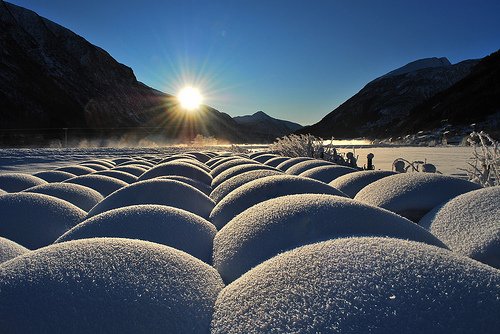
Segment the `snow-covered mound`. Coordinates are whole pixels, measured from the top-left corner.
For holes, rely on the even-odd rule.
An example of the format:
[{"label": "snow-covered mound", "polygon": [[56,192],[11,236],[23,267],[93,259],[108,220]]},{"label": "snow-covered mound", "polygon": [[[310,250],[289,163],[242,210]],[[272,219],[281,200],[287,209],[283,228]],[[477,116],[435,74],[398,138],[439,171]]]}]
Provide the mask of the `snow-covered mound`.
[{"label": "snow-covered mound", "polygon": [[204,163],[207,161],[211,158],[211,156],[207,154],[202,152],[190,151],[191,152],[187,152],[184,154],[189,155],[195,157],[197,160],[203,163]]},{"label": "snow-covered mound", "polygon": [[112,168],[116,166],[115,163],[111,162],[110,160],[102,159],[94,159],[92,160],[88,160],[81,163],[84,164],[95,164],[103,166],[108,168]]},{"label": "snow-covered mound", "polygon": [[357,172],[358,170],[351,167],[344,166],[338,165],[330,165],[328,166],[320,166],[309,169],[299,174],[299,176],[315,179],[322,182],[329,183],[337,178],[350,173]]},{"label": "snow-covered mound", "polygon": [[193,179],[197,180],[206,184],[211,184],[212,178],[209,173],[202,169],[196,166],[189,163],[183,162],[173,161],[171,162],[163,163],[156,166],[145,173],[138,179],[141,181],[155,178],[156,177],[174,175],[178,176],[182,176]]},{"label": "snow-covered mound", "polygon": [[80,166],[88,167],[96,171],[108,170],[109,168],[100,164],[90,163],[81,163]]},{"label": "snow-covered mound", "polygon": [[212,169],[210,173],[214,179],[216,177],[220,174],[230,168],[241,165],[254,164],[260,165],[259,163],[251,159],[239,158],[240,159],[235,159],[227,161],[213,168]]},{"label": "snow-covered mound", "polygon": [[0,195],[8,194],[7,193],[7,192],[1,189],[0,190]]},{"label": "snow-covered mound", "polygon": [[0,189],[4,190],[4,191],[9,193],[18,192],[31,187],[39,185],[47,184],[46,181],[38,177],[29,174],[19,173],[8,173],[4,174],[0,174]]},{"label": "snow-covered mound", "polygon": [[168,175],[170,176],[162,176],[157,178],[162,179],[169,179],[179,181],[187,184],[190,185],[199,190],[208,196],[211,193],[212,189],[209,185],[200,181],[191,178],[180,176],[172,175]]},{"label": "snow-covered mound", "polygon": [[76,175],[67,172],[61,171],[56,171],[52,170],[54,171],[43,171],[33,174],[33,175],[42,179],[50,183],[57,182],[61,182],[68,179],[75,177]]},{"label": "snow-covered mound", "polygon": [[115,164],[115,166],[125,162],[131,161],[135,161],[136,160],[130,157],[121,157],[123,158],[118,158],[112,159],[112,161],[111,162]]},{"label": "snow-covered mound", "polygon": [[500,271],[444,249],[418,242],[386,238],[344,238],[307,245],[279,255],[259,265],[225,288],[218,296],[211,326],[211,333],[349,333],[497,333],[500,326],[500,317],[492,315],[500,309]]},{"label": "snow-covered mound", "polygon": [[355,199],[366,203],[384,208],[399,214],[417,223],[427,212],[436,206],[457,196],[467,192],[481,188],[480,186],[474,183],[453,177],[438,174],[422,173],[404,173],[386,177],[376,181],[368,185],[358,192]]},{"label": "snow-covered mound", "polygon": [[62,242],[79,239],[102,237],[116,237],[149,241],[170,246],[190,254],[206,262],[211,262],[213,240],[217,231],[214,225],[199,216],[181,209],[160,205],[137,205],[111,210],[92,217],[77,225],[60,237],[56,242]]},{"label": "snow-covered mound", "polygon": [[45,246],[51,243],[68,230],[85,219],[86,212],[68,202],[55,197],[42,194],[30,193],[15,193],[0,196],[0,236],[4,237],[16,242],[29,249],[34,249]]},{"label": "snow-covered mound", "polygon": [[5,238],[1,237],[0,238],[0,264],[16,257],[25,253],[29,251],[28,249],[22,246],[17,243]]},{"label": "snow-covered mound", "polygon": [[205,163],[207,166],[212,167],[212,165],[221,160],[225,158],[225,157],[220,156],[216,156],[214,157],[213,157],[206,162]]},{"label": "snow-covered mound", "polygon": [[208,333],[215,300],[224,285],[215,269],[188,254],[170,247],[145,241],[113,238],[97,238],[60,243],[23,255],[3,264],[0,271],[0,332],[31,333]]},{"label": "snow-covered mound", "polygon": [[300,162],[292,166],[286,170],[286,173],[289,174],[294,175],[298,175],[306,171],[316,167],[323,166],[337,166],[336,164],[324,160],[318,159],[314,159],[312,160],[308,160]]},{"label": "snow-covered mound", "polygon": [[[243,157],[235,156],[230,156],[226,157],[223,157],[220,159],[216,161],[210,165],[209,166],[207,161],[207,164],[212,170],[219,166],[219,165],[229,161],[232,160],[241,160],[242,158]],[[208,161],[210,162],[212,159]]]},{"label": "snow-covered mound", "polygon": [[294,157],[296,158],[291,158],[280,163],[277,167],[279,169],[286,172],[289,168],[301,162],[309,160],[314,160],[313,158],[309,157]]},{"label": "snow-covered mound", "polygon": [[345,175],[339,176],[329,183],[332,186],[342,191],[348,195],[353,199],[359,191],[366,186],[371,183],[388,176],[397,174],[393,171],[371,170],[368,171],[361,171],[354,173],[349,173]]},{"label": "snow-covered mound", "polygon": [[106,171],[102,171],[93,173],[93,175],[103,175],[115,178],[123,181],[130,184],[136,181],[137,181],[138,177],[132,174],[126,172],[114,170],[108,170]]},{"label": "snow-covered mound", "polygon": [[212,188],[214,189],[219,185],[224,182],[232,178],[245,172],[257,170],[268,170],[279,171],[278,169],[265,165],[256,163],[254,164],[247,164],[235,166],[228,169],[223,172],[214,178],[211,184]]},{"label": "snow-covered mound", "polygon": [[389,211],[368,205],[343,197],[328,195],[306,194],[279,197],[260,203],[244,211],[233,219],[219,231],[214,241],[214,267],[218,270],[225,282],[231,282],[255,266],[280,253],[301,246],[317,242],[341,237],[364,236],[375,236],[408,239],[446,248],[444,244],[423,228],[404,218]]},{"label": "snow-covered mound", "polygon": [[249,156],[250,159],[255,159],[257,157],[268,154],[271,152],[263,151],[258,151],[256,152],[250,153]]},{"label": "snow-covered mound", "polygon": [[23,191],[24,192],[43,194],[59,198],[73,204],[83,210],[88,211],[94,207],[98,203],[104,199],[103,195],[91,188],[82,185],[69,183],[50,183],[29,188]]},{"label": "snow-covered mound", "polygon": [[122,166],[115,167],[112,169],[111,170],[126,172],[133,175],[137,177],[139,177],[147,171],[148,169],[145,168],[145,166],[140,166],[136,164],[132,165]]},{"label": "snow-covered mound", "polygon": [[279,155],[267,153],[265,154],[259,155],[254,157],[253,160],[254,160],[260,163],[264,163],[273,158],[279,157]]},{"label": "snow-covered mound", "polygon": [[130,161],[124,162],[116,166],[120,167],[134,165],[146,168],[146,169],[150,169],[150,168],[155,166],[155,164],[148,161],[140,160],[132,160],[134,161]]},{"label": "snow-covered mound", "polygon": [[273,158],[272,158],[266,161],[264,164],[272,167],[276,167],[283,162],[288,160],[292,158],[289,157],[280,156]]},{"label": "snow-covered mound", "polygon": [[182,158],[184,159],[179,159],[175,161],[178,162],[185,162],[191,164],[200,168],[204,170],[208,173],[212,172],[211,171],[210,167],[209,167],[203,163],[193,158]]},{"label": "snow-covered mound", "polygon": [[282,174],[282,172],[277,170],[255,170],[242,173],[231,178],[225,181],[220,184],[210,193],[210,197],[213,201],[217,203],[232,191],[241,186],[251,181],[261,178],[269,176]]},{"label": "snow-covered mound", "polygon": [[89,174],[97,171],[89,167],[77,165],[72,165],[74,166],[69,166],[61,167],[54,170],[57,170],[67,172],[73,174],[77,176]]},{"label": "snow-covered mound", "polygon": [[93,208],[88,214],[88,218],[103,212],[122,207],[143,204],[154,204],[170,206],[186,210],[207,219],[215,204],[209,197],[197,189],[185,183],[173,180],[163,179],[150,179],[152,180],[140,181],[120,189],[107,197]]},{"label": "snow-covered mound", "polygon": [[281,196],[296,194],[304,194],[308,193],[319,194],[326,194],[344,196],[346,195],[334,188],[324,183],[315,180],[289,175],[275,175],[258,179],[241,186],[234,190],[226,196],[214,207],[209,219],[219,230],[238,214],[254,205],[263,201]]},{"label": "snow-covered mound", "polygon": [[117,190],[123,187],[128,185],[128,183],[124,181],[119,180],[113,177],[102,175],[90,174],[86,175],[75,177],[65,181],[65,183],[69,183],[78,184],[95,190],[105,197]]},{"label": "snow-covered mound", "polygon": [[473,191],[456,197],[432,210],[420,220],[419,224],[435,235],[448,245],[452,250],[497,268],[500,269],[500,187],[496,186]]}]

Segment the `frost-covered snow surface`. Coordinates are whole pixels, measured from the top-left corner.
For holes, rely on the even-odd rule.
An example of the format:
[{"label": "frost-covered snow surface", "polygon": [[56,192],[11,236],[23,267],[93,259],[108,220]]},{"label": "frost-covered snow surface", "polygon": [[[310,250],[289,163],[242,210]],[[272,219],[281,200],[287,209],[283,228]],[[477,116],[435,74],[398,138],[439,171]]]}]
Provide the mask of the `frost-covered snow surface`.
[{"label": "frost-covered snow surface", "polygon": [[111,238],[97,238],[56,244],[18,257],[0,266],[0,332],[5,333],[193,333],[208,333],[214,303],[219,292],[223,287],[223,282],[215,269],[188,254],[163,245],[143,241]]},{"label": "frost-covered snow surface", "polygon": [[389,211],[339,196],[308,194],[300,194],[280,197],[263,202],[248,209],[237,216],[221,229],[214,240],[214,266],[220,273],[225,282],[231,282],[256,265],[280,253],[303,245],[340,237],[363,236],[385,236],[406,239],[423,242],[441,247],[446,247],[443,243],[423,228],[404,218]]},{"label": "frost-covered snow surface", "polygon": [[308,160],[300,162],[287,169],[285,173],[293,175],[298,175],[306,171],[316,167],[323,166],[335,166],[335,164],[334,163],[319,159],[315,159],[311,160]]},{"label": "frost-covered snow surface", "polygon": [[16,257],[25,253],[29,251],[28,249],[22,246],[17,243],[2,237],[0,237],[0,264]]},{"label": "frost-covered snow surface", "polygon": [[64,182],[69,183],[81,185],[95,190],[105,197],[117,190],[123,187],[128,185],[128,183],[124,181],[108,176],[102,175],[95,175],[91,174],[89,175],[84,175],[75,177],[64,181]]},{"label": "frost-covered snow surface", "polygon": [[21,191],[25,189],[39,185],[47,184],[46,180],[28,174],[18,173],[13,173],[9,174],[0,174],[0,189],[5,191],[9,193]]},{"label": "frost-covered snow surface", "polygon": [[182,176],[194,179],[204,183],[209,184],[213,181],[211,175],[204,170],[196,166],[189,163],[176,161],[172,161],[165,163],[159,164],[143,174],[139,177],[139,181],[151,179],[156,177],[163,176],[173,175]]},{"label": "frost-covered snow surface", "polygon": [[265,165],[256,163],[254,164],[248,164],[240,165],[232,167],[221,173],[216,177],[212,180],[211,186],[215,189],[219,185],[235,176],[236,176],[245,172],[256,170],[271,170],[278,171],[278,169]]},{"label": "frost-covered snow surface", "polygon": [[500,271],[465,257],[437,247],[417,242],[385,238],[344,238],[305,246],[279,255],[259,265],[225,288],[217,298],[211,327],[213,333],[443,333],[497,333],[500,326],[500,318],[496,315],[500,307]]},{"label": "frost-covered snow surface", "polygon": [[42,179],[50,183],[55,182],[60,182],[74,177],[77,176],[68,172],[60,171],[51,170],[53,171],[44,171],[38,172],[34,174],[33,175]]},{"label": "frost-covered snow surface", "polygon": [[[336,165],[329,165],[325,166],[320,166],[309,169],[299,174],[301,176],[311,178],[327,183],[331,182],[337,178],[350,173],[357,172],[358,170],[351,167]],[[288,170],[294,169],[293,167]]]},{"label": "frost-covered snow surface", "polygon": [[369,184],[356,194],[355,199],[366,203],[384,208],[399,214],[415,222],[417,222],[428,212],[436,206],[457,196],[467,192],[481,188],[478,184],[452,177],[438,174],[420,173],[404,173],[386,177]]},{"label": "frost-covered snow surface", "polygon": [[349,173],[345,175],[339,176],[329,183],[332,186],[342,191],[348,195],[353,199],[359,191],[366,186],[371,183],[387,176],[396,174],[396,172],[390,171],[371,170],[367,171],[359,171],[355,173]]},{"label": "frost-covered snow surface", "polygon": [[55,241],[60,242],[79,239],[101,237],[114,237],[145,240],[162,244],[184,251],[206,262],[211,262],[213,240],[217,231],[214,225],[197,215],[180,209],[161,205],[137,205],[111,210],[92,217],[77,225]]},{"label": "frost-covered snow surface", "polygon": [[426,228],[449,246],[452,250],[465,255],[492,266],[500,269],[500,187],[490,187],[471,192],[458,196],[443,204],[435,208],[421,219],[419,224]]}]

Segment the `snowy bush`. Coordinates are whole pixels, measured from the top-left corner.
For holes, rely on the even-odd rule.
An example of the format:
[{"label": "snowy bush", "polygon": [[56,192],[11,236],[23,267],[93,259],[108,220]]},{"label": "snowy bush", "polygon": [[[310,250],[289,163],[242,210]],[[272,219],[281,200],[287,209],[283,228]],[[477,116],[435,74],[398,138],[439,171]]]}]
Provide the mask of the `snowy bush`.
[{"label": "snowy bush", "polygon": [[474,132],[470,134],[467,141],[473,148],[473,162],[469,163],[469,169],[460,169],[467,172],[470,180],[479,184],[484,187],[500,185],[500,146],[499,142],[494,140],[487,134],[482,131],[480,132]]},{"label": "snowy bush", "polygon": [[0,238],[0,265],[4,262],[5,262],[29,251],[28,249],[22,246],[17,243],[5,238],[1,237]]},{"label": "snowy bush", "polygon": [[320,158],[321,151],[324,151],[323,139],[308,134],[306,135],[298,135],[292,134],[277,139],[273,144],[269,145],[269,151],[270,151],[279,155],[293,157],[309,157]]},{"label": "snowy bush", "polygon": [[208,333],[215,300],[224,285],[215,269],[186,253],[167,246],[149,242],[127,239],[97,238],[59,243],[18,257],[2,265],[0,272],[0,332],[7,333]]},{"label": "snowy bush", "polygon": [[119,180],[115,178],[103,175],[88,174],[86,175],[78,176],[65,181],[65,183],[69,183],[81,185],[95,190],[105,197],[117,190],[123,187],[128,185],[128,183],[124,181]]},{"label": "snowy bush", "polygon": [[304,245],[335,238],[357,236],[377,236],[399,238],[423,242],[440,247],[447,247],[434,236],[423,228],[404,218],[389,211],[368,205],[349,199],[337,196],[312,194],[302,194],[279,197],[262,202],[244,211],[233,219],[219,231],[214,240],[214,266],[219,272],[226,283],[233,281],[256,265],[282,252]]},{"label": "snowy bush", "polygon": [[500,271],[444,249],[418,242],[386,238],[344,238],[312,244],[283,253],[259,265],[222,290],[217,299],[211,327],[211,333],[366,333],[497,333],[500,326],[500,317],[492,315],[500,308]]},{"label": "snowy bush", "polygon": [[18,192],[31,187],[39,185],[47,184],[46,181],[38,177],[32,175],[21,173],[9,173],[5,174],[0,174],[0,189],[4,190],[4,191],[9,193]]},{"label": "snowy bush", "polygon": [[339,176],[329,183],[332,186],[342,191],[348,195],[353,199],[359,191],[366,186],[371,183],[388,176],[397,174],[392,171],[370,170],[366,171],[359,171],[355,173],[349,173],[345,175]]}]

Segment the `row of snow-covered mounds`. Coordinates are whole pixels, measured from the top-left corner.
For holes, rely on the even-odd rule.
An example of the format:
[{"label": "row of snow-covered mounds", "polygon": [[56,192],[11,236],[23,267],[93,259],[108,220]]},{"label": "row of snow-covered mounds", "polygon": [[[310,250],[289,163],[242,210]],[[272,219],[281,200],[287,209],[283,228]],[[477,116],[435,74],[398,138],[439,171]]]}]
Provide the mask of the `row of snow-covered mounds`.
[{"label": "row of snow-covered mounds", "polygon": [[482,188],[470,182],[435,174],[398,174],[388,171],[362,171],[311,158],[292,158],[261,152],[248,155],[216,152],[188,152],[169,156],[159,155],[94,159],[30,175],[15,173],[0,175],[0,333],[71,332],[182,332],[191,333],[304,332],[495,333],[500,326],[500,318],[492,315],[500,308],[500,188]]}]

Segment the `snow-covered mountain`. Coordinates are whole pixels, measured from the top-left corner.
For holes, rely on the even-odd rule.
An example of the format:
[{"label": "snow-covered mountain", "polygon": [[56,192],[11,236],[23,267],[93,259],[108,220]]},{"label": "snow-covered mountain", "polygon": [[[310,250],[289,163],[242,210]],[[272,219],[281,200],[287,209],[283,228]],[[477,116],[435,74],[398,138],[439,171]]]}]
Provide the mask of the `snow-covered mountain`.
[{"label": "snow-covered mountain", "polygon": [[251,115],[233,117],[233,119],[244,128],[246,133],[248,133],[251,137],[263,142],[271,142],[277,137],[284,136],[302,128],[302,125],[288,121],[274,118],[261,111],[259,111]]}]

